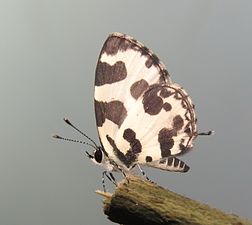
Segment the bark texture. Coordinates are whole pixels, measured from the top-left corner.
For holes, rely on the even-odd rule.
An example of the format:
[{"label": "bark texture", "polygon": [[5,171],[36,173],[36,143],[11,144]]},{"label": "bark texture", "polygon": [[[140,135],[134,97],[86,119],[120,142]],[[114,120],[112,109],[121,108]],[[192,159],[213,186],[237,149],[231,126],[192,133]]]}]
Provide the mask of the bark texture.
[{"label": "bark texture", "polygon": [[111,194],[98,191],[96,192],[105,197],[104,204],[104,212],[110,220],[116,223],[127,225],[161,225],[159,224],[167,225],[219,225],[252,225],[252,222],[249,221],[233,214],[227,214],[219,210],[193,200],[163,188],[155,184],[136,177],[129,177],[127,182],[126,180],[121,182],[115,190],[114,194]]}]

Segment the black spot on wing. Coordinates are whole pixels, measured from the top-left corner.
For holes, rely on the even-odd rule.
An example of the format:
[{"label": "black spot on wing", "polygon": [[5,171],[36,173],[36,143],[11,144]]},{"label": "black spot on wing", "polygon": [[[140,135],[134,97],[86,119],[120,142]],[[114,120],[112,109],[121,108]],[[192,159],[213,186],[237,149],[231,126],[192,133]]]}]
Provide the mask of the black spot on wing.
[{"label": "black spot on wing", "polygon": [[126,36],[117,37],[119,36],[110,36],[106,41],[102,49],[102,53],[104,53],[104,52],[109,55],[113,55],[117,54],[118,51],[125,51],[130,48],[133,49],[134,49],[134,43],[133,43],[124,37]]},{"label": "black spot on wing", "polygon": [[152,54],[147,57],[148,58],[145,63],[146,67],[149,68],[154,64],[154,65],[158,65],[160,62],[159,58],[154,54]]},{"label": "black spot on wing", "polygon": [[148,162],[152,162],[152,157],[150,156],[146,156],[145,160],[148,164]]},{"label": "black spot on wing", "polygon": [[172,95],[173,93],[172,92],[167,89],[169,88],[164,88],[166,87],[162,88],[160,92],[160,96],[163,98],[166,98]]},{"label": "black spot on wing", "polygon": [[180,168],[182,169],[184,167],[185,163],[182,161],[180,161]]},{"label": "black spot on wing", "polygon": [[129,128],[124,131],[123,138],[129,142],[130,144],[130,148],[127,152],[126,154],[125,154],[118,149],[116,145],[114,140],[108,135],[106,137],[108,141],[112,147],[115,154],[121,162],[127,166],[128,168],[133,165],[137,158],[137,156],[141,151],[142,147],[140,142],[137,138],[136,140],[136,133],[131,129]]},{"label": "black spot on wing", "polygon": [[174,157],[173,159],[173,157],[169,157],[168,160],[167,164],[168,166],[172,166],[173,164]]},{"label": "black spot on wing", "polygon": [[189,166],[185,164],[184,167],[183,173],[184,172],[188,172],[190,168]]},{"label": "black spot on wing", "polygon": [[127,154],[131,154],[131,152],[136,155],[137,154],[141,152],[142,148],[140,141],[137,139],[136,138],[136,134],[132,129],[128,128],[129,129],[125,129],[123,136],[124,139],[130,143],[130,147],[132,147],[127,151],[126,156],[127,158]]},{"label": "black spot on wing", "polygon": [[160,130],[158,136],[158,141],[160,144],[161,154],[162,158],[165,157],[167,157],[171,155],[171,151],[170,151],[174,145],[173,135],[174,136],[176,136],[176,132],[173,131],[175,130],[166,129],[168,128],[164,128]]},{"label": "black spot on wing", "polygon": [[161,97],[157,95],[159,94],[158,93],[162,88],[162,87],[158,85],[151,85],[148,90],[144,93],[143,100],[143,104],[145,112],[151,115],[157,115],[161,110],[163,106],[163,101]]},{"label": "black spot on wing", "polygon": [[168,72],[164,67],[164,66],[161,67],[160,65],[160,72],[161,74],[160,75],[159,82],[165,84],[168,82],[168,79],[170,76]]},{"label": "black spot on wing", "polygon": [[136,81],[135,84],[134,82],[130,88],[130,92],[133,98],[138,99],[145,91],[149,86],[147,82],[147,81],[144,80],[144,79],[140,79],[142,80]]},{"label": "black spot on wing", "polygon": [[174,167],[177,167],[179,164],[180,160],[178,158],[174,158],[175,162],[174,160]]},{"label": "black spot on wing", "polygon": [[181,129],[182,129],[183,125],[184,125],[184,121],[182,117],[180,115],[176,115],[173,119],[173,125],[174,129],[178,130],[177,131]]},{"label": "black spot on wing", "polygon": [[105,119],[107,119],[113,122],[119,126],[120,127],[124,120],[127,115],[127,111],[122,102],[118,101],[105,102],[97,101],[95,99],[95,109],[97,126],[100,127],[102,126],[105,121]]},{"label": "black spot on wing", "polygon": [[170,104],[167,102],[163,104],[163,109],[166,111],[170,111],[172,108],[171,104]]},{"label": "black spot on wing", "polygon": [[131,162],[135,160],[135,156],[134,155],[130,156],[129,155],[127,159],[126,156],[120,151],[116,145],[114,140],[108,135],[106,135],[106,137],[109,143],[113,149],[113,151],[117,158],[124,164],[128,167],[130,167],[131,163]]},{"label": "black spot on wing", "polygon": [[105,112],[105,107],[106,103],[97,101],[95,99],[95,109],[96,119],[96,123],[98,127],[101,127],[105,121],[106,117],[104,116],[106,115]]},{"label": "black spot on wing", "polygon": [[153,86],[152,84],[144,94],[143,99],[143,104],[145,112],[151,115],[157,115],[162,109],[162,108],[166,111],[170,111],[172,108],[171,104],[170,104],[167,102],[164,103],[164,99],[169,97],[172,94],[171,91],[169,91],[167,86],[165,86],[154,84]]},{"label": "black spot on wing", "polygon": [[163,100],[161,98],[157,97],[153,97],[153,99],[150,95],[149,97],[145,97],[143,102],[144,106],[144,108],[145,112],[151,115],[157,115],[161,110],[163,106]]},{"label": "black spot on wing", "polygon": [[132,129],[128,128],[129,129],[125,129],[123,134],[123,138],[129,142],[130,143],[134,142],[134,141],[136,138],[136,134]]},{"label": "black spot on wing", "polygon": [[117,62],[113,65],[112,66],[105,62],[101,62],[99,61],[96,68],[95,85],[97,86],[101,86],[105,84],[111,84],[125,79],[127,75],[127,72],[126,67],[124,62],[120,61]]}]

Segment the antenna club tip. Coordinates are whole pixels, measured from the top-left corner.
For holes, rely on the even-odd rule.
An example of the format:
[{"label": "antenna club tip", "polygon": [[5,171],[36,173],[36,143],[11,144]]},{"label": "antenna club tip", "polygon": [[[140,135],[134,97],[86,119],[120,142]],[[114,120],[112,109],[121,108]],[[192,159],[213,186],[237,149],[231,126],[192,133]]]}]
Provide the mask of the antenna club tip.
[{"label": "antenna club tip", "polygon": [[55,134],[51,135],[53,137],[51,138],[62,139],[59,135]]},{"label": "antenna club tip", "polygon": [[71,124],[68,118],[64,117],[66,118],[63,118],[63,119],[67,124],[71,125]]}]

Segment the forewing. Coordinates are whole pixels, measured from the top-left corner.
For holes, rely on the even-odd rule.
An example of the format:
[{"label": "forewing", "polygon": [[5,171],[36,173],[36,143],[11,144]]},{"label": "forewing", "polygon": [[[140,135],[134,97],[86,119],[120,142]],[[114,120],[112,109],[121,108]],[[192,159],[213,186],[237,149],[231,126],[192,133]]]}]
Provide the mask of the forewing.
[{"label": "forewing", "polygon": [[95,103],[96,121],[101,142],[109,157],[114,160],[118,165],[123,164],[128,169],[136,162],[143,164],[150,158],[154,161],[168,156],[181,154],[192,147],[192,141],[196,133],[195,115],[192,103],[186,92],[178,85],[172,84],[167,71],[164,66],[154,54],[140,43],[131,37],[117,33],[113,33],[107,39],[103,47],[97,64],[95,82]]}]

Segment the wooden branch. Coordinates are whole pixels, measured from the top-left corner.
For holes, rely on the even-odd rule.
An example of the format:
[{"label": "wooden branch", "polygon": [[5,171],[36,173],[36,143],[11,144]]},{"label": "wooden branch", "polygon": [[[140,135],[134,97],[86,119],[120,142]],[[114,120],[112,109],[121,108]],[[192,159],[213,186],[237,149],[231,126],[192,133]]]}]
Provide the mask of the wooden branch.
[{"label": "wooden branch", "polygon": [[136,177],[129,177],[129,183],[125,180],[120,183],[113,194],[97,191],[97,193],[105,197],[104,204],[104,212],[111,221],[126,225],[161,225],[159,224],[168,225],[197,225],[201,224],[206,225],[252,225],[252,222],[241,218],[233,214],[227,214],[217,209],[212,208],[207,205],[198,202],[165,189],[152,183]]}]

